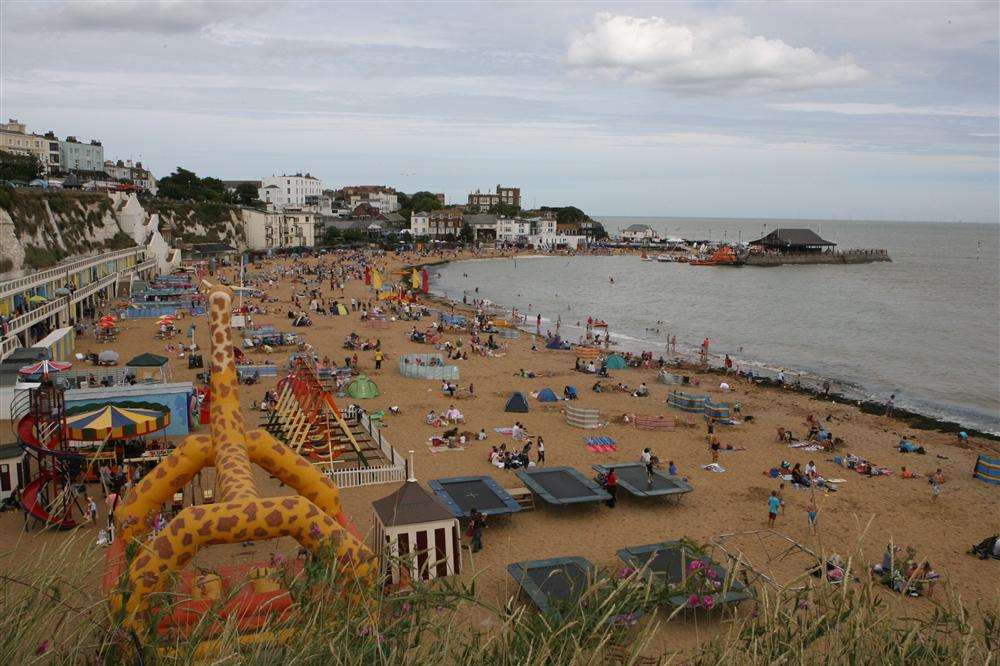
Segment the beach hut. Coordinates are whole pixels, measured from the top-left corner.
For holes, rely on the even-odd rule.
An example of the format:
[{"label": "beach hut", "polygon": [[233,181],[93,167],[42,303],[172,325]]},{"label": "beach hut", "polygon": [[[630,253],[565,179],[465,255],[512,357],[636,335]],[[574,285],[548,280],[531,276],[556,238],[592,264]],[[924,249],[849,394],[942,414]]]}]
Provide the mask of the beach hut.
[{"label": "beach hut", "polygon": [[557,402],[559,399],[555,393],[553,392],[551,388],[544,388],[539,393],[537,397],[539,402]]},{"label": "beach hut", "polygon": [[398,490],[383,498],[373,502],[374,518],[375,549],[382,568],[383,582],[388,585],[405,584],[410,580],[429,580],[461,573],[461,546],[459,521],[441,503],[434,495],[423,488],[415,479],[411,478]]},{"label": "beach hut", "polygon": [[154,381],[165,382],[169,380],[168,358],[160,355],[149,353],[143,353],[133,358],[126,363],[126,368],[136,370],[136,377],[138,381]]},{"label": "beach hut", "polygon": [[505,408],[505,412],[527,413],[529,409],[528,403],[523,394],[519,392],[516,392],[511,395],[506,404]]},{"label": "beach hut", "polygon": [[16,488],[21,487],[27,478],[25,474],[26,469],[25,454],[21,446],[16,443],[11,443],[0,446],[0,501],[6,500]]},{"label": "beach hut", "polygon": [[350,397],[357,399],[369,399],[379,397],[380,393],[375,383],[364,375],[360,375],[348,385],[346,392]]},{"label": "beach hut", "polygon": [[609,370],[618,370],[626,368],[627,364],[625,360],[622,356],[616,354],[612,354],[605,361],[606,365]]}]

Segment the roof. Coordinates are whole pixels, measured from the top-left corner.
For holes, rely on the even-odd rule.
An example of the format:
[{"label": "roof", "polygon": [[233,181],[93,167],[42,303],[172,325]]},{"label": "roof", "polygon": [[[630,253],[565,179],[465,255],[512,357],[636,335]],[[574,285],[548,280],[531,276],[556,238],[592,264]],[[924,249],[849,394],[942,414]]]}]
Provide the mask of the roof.
[{"label": "roof", "polygon": [[16,443],[9,443],[5,444],[0,444],[0,460],[8,460],[23,457],[24,452],[21,446]]},{"label": "roof", "polygon": [[159,367],[168,363],[168,358],[166,357],[150,353],[143,353],[130,360],[126,365],[133,367]]},{"label": "roof", "polygon": [[440,502],[437,498],[415,481],[408,481],[399,489],[386,497],[372,503],[373,509],[383,524],[387,527],[450,520],[453,516]]},{"label": "roof", "polygon": [[639,232],[652,231],[654,230],[649,225],[641,224],[634,224],[625,228],[623,231]]},{"label": "roof", "polygon": [[495,226],[497,220],[497,216],[492,214],[465,214],[463,216],[464,222],[469,224],[471,226]]},{"label": "roof", "polygon": [[190,244],[190,250],[200,254],[213,254],[232,253],[237,252],[236,248],[224,243],[202,243],[198,244]]},{"label": "roof", "polygon": [[792,228],[780,228],[773,231],[761,238],[750,242],[751,245],[759,244],[764,245],[793,246],[834,246],[837,244],[823,239],[810,229]]}]

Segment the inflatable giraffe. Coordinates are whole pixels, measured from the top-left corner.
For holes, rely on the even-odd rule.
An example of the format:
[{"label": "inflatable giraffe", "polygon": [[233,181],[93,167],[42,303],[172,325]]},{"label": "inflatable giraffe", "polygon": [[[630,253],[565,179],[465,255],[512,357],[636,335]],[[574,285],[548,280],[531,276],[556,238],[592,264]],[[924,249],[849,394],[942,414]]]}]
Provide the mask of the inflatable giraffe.
[{"label": "inflatable giraffe", "polygon": [[[127,621],[132,627],[142,623],[143,613],[149,609],[150,595],[164,590],[173,574],[184,567],[203,546],[291,536],[311,552],[332,542],[342,571],[366,582],[375,580],[376,561],[342,513],[338,487],[305,459],[261,429],[246,433],[237,395],[238,384],[230,329],[231,299],[227,293],[218,290],[209,297],[211,344],[211,435],[191,435],[129,492],[117,515],[119,540],[110,554],[106,588],[113,587],[124,566],[128,566],[127,592],[124,596]],[[145,517],[156,511],[206,466],[215,466],[219,493],[215,504],[188,507],[181,510],[151,542],[143,539],[150,530]],[[300,496],[261,498],[252,477],[251,463],[255,463],[298,492]],[[124,544],[135,541],[140,547],[130,563],[124,562]]]}]

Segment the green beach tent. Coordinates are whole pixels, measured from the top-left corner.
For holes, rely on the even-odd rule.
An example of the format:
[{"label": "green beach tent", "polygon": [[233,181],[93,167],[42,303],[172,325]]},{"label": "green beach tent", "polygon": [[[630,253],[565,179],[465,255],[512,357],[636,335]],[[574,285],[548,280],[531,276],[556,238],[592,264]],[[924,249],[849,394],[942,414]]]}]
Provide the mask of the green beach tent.
[{"label": "green beach tent", "polygon": [[349,396],[356,399],[368,399],[378,397],[380,394],[376,384],[364,375],[359,375],[356,379],[349,384],[346,391]]},{"label": "green beach tent", "polygon": [[627,365],[625,360],[622,356],[615,354],[608,356],[606,361],[606,365],[609,370],[615,370],[624,369]]}]

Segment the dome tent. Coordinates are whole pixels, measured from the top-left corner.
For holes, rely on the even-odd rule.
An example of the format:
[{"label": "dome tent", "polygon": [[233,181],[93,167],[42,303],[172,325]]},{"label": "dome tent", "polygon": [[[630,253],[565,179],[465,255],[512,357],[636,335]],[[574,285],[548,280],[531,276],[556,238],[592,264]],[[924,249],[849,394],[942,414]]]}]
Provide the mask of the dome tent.
[{"label": "dome tent", "polygon": [[347,386],[346,393],[351,397],[357,399],[368,399],[378,397],[380,393],[375,383],[364,375],[360,375]]},{"label": "dome tent", "polygon": [[627,365],[625,360],[622,356],[615,354],[609,356],[606,360],[606,365],[609,370],[615,370],[624,369]]},{"label": "dome tent", "polygon": [[539,402],[556,402],[560,399],[556,395],[551,388],[544,388],[539,393],[537,397]]},{"label": "dome tent", "polygon": [[528,403],[523,394],[519,392],[514,392],[507,402],[505,408],[505,412],[512,412],[527,413],[529,409]]}]

